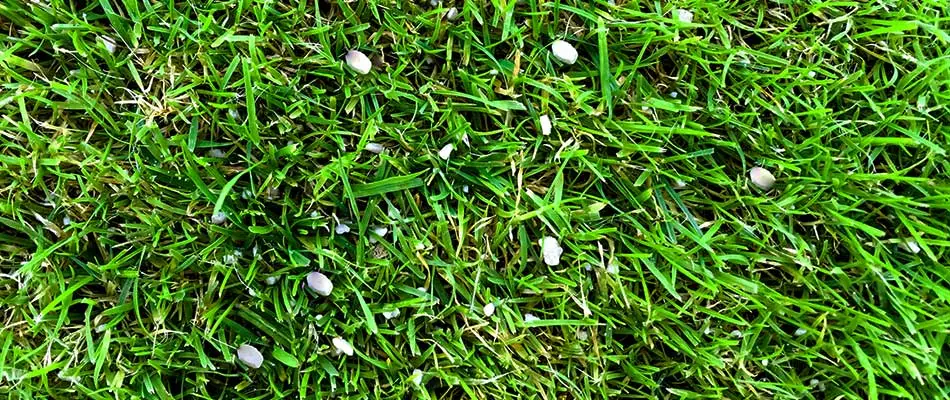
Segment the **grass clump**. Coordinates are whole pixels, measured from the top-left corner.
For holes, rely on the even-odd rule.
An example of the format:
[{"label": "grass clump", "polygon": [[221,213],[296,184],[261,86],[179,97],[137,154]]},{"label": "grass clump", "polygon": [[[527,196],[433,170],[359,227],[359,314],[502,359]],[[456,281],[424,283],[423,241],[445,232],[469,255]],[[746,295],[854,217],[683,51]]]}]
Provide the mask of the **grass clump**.
[{"label": "grass clump", "polygon": [[[950,185],[948,170],[950,62],[945,1],[708,1],[704,2],[572,1],[423,2],[115,1],[95,2],[0,0],[0,310],[0,394],[11,398],[180,399],[324,398],[948,398],[948,372]],[[555,58],[551,44],[566,42],[578,54]]]}]

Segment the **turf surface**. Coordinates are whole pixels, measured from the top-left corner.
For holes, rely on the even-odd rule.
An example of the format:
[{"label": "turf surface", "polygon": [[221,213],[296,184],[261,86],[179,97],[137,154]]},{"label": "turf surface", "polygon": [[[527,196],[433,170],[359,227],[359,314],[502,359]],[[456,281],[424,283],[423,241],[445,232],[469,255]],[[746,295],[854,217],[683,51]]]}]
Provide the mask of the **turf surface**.
[{"label": "turf surface", "polygon": [[[0,389],[10,399],[530,398],[547,399],[807,399],[948,398],[950,311],[950,184],[947,153],[950,136],[950,7],[944,0],[808,1],[475,1],[438,4],[402,1],[272,1],[0,0]],[[374,66],[366,76],[350,71],[343,58],[352,49],[366,54]],[[335,286],[328,297],[317,295],[304,285],[313,270],[323,272]],[[577,48],[576,64],[558,62],[550,48],[558,38]],[[264,356],[260,369],[248,368],[235,354],[241,345],[253,346]],[[767,190],[752,181],[751,168],[762,167],[776,178]],[[353,356],[337,355],[334,337],[352,344]],[[541,257],[545,235],[564,253]],[[542,115],[554,123],[549,135],[542,134]],[[445,18],[453,5],[458,19]]]}]

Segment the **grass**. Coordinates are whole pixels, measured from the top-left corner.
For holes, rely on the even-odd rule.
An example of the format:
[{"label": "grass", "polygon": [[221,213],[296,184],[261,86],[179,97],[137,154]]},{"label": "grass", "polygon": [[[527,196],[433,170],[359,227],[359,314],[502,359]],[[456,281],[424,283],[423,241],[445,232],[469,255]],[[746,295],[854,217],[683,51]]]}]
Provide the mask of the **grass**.
[{"label": "grass", "polygon": [[[946,154],[950,143],[950,6],[944,1],[589,1],[468,1],[431,7],[428,2],[362,1],[1,1],[0,10],[0,277],[0,395],[12,399],[66,398],[115,399],[413,398],[811,399],[948,398],[950,311],[950,167]],[[348,71],[341,59],[352,48],[366,53],[376,65],[367,76]],[[329,297],[317,297],[302,285],[314,269],[328,275],[336,287]],[[556,38],[571,42],[581,55],[574,66],[557,63],[548,48]],[[265,364],[255,371],[237,361],[234,350],[244,343],[261,349]],[[555,236],[565,252],[555,267],[542,263],[539,240]],[[767,192],[752,185],[747,171],[756,165],[771,170],[778,182]],[[330,343],[335,336],[352,342],[356,355],[336,356]],[[541,135],[538,119],[546,113],[555,122],[551,136]],[[461,17],[452,23],[441,17],[453,4]],[[676,9],[693,11],[693,22],[678,21]],[[446,162],[437,153],[448,143],[456,148]],[[370,142],[386,146],[380,155],[364,150]],[[490,318],[481,311],[488,302],[497,307]],[[334,233],[340,222],[350,225],[350,233]]]}]

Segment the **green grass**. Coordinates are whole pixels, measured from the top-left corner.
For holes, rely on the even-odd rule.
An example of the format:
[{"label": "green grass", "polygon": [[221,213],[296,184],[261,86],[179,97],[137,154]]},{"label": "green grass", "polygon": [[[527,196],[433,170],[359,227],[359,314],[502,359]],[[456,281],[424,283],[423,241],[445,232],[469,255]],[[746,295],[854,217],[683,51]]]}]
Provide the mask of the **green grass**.
[{"label": "green grass", "polygon": [[[441,17],[453,3],[431,8],[428,1],[167,1],[103,0],[92,2],[0,0],[0,397],[12,399],[268,399],[272,398],[805,399],[950,398],[946,377],[950,375],[950,161],[950,6],[943,0],[817,1],[712,0],[708,1],[455,1],[461,17],[452,23]],[[305,276],[318,269],[336,284],[331,297],[316,297],[303,286]],[[559,65],[548,50],[554,39],[568,40],[581,54],[575,65]],[[543,236],[556,236],[565,251],[558,266],[543,264],[538,243]],[[376,63],[368,76],[347,71],[341,57],[358,48]],[[235,348],[249,343],[265,354],[263,367],[252,371],[236,361]],[[748,170],[756,165],[769,169],[778,180],[769,192],[751,185]],[[357,351],[351,358],[333,355],[333,337],[347,339]],[[547,113],[555,123],[551,136],[541,135],[537,118]],[[674,19],[679,7],[695,13],[692,24]],[[456,146],[448,162],[436,155],[446,143]],[[371,142],[387,147],[379,156],[363,149]],[[904,240],[916,241],[920,252],[902,250]],[[498,308],[491,318],[481,312],[488,301]],[[353,231],[333,233],[340,220]],[[218,210],[228,221],[211,223]]]}]

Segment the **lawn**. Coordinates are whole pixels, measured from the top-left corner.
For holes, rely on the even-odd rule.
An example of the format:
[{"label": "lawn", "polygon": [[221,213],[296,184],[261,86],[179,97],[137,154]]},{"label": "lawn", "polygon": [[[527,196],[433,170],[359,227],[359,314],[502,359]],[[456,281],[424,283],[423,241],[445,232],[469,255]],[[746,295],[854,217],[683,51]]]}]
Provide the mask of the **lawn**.
[{"label": "lawn", "polygon": [[950,5],[944,0],[468,1],[72,0],[0,0],[0,397],[11,399],[835,399],[950,399],[950,109]]}]

